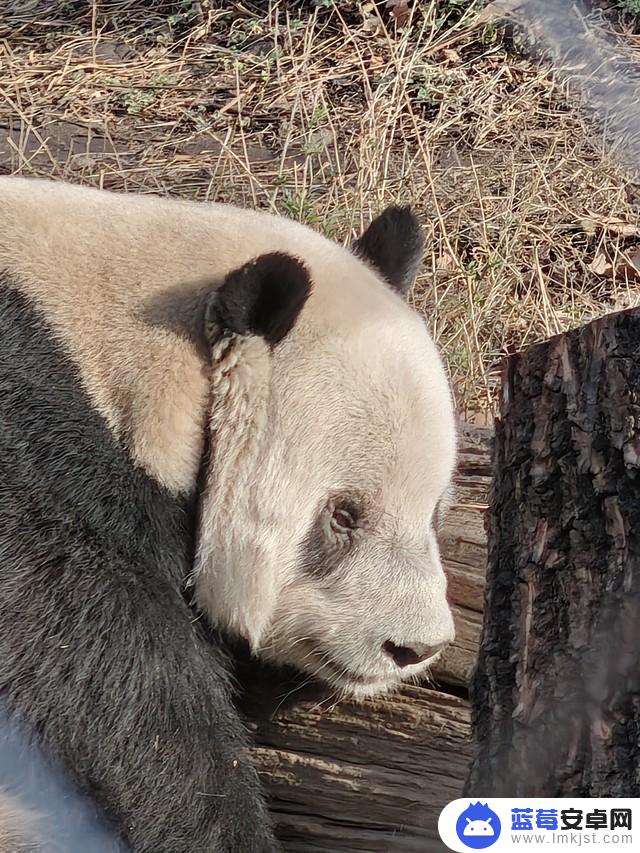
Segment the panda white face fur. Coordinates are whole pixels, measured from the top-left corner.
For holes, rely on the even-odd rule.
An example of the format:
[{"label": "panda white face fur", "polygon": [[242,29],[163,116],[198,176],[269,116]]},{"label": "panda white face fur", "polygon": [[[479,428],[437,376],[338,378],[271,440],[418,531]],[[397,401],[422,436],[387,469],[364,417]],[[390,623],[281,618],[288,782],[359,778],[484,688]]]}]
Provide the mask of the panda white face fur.
[{"label": "panda white face fur", "polygon": [[259,339],[220,343],[216,349],[211,427],[217,438],[202,503],[202,523],[195,576],[200,602],[216,623],[249,640],[256,652],[277,661],[287,661],[355,694],[376,692],[423,670],[454,634],[433,522],[436,508],[447,500],[455,453],[455,429],[449,390],[436,350],[419,318],[401,299],[365,269],[347,270],[341,256],[333,271],[327,263],[324,289],[316,285],[296,325],[270,357]]},{"label": "panda white face fur", "polygon": [[[46,182],[0,178],[0,210],[5,224],[0,239],[0,260],[29,298],[39,304],[79,366],[84,386],[115,436],[124,443],[137,464],[173,494],[198,494],[197,548],[191,579],[197,602],[216,626],[248,641],[256,654],[273,661],[292,664],[353,695],[369,695],[423,672],[454,635],[433,519],[445,506],[455,460],[455,426],[452,399],[443,366],[425,326],[399,293],[410,284],[423,246],[416,223],[406,210],[392,209],[375,221],[351,252],[288,220],[231,207],[119,195]],[[278,335],[225,323],[225,295],[240,278],[253,294],[267,283],[287,303]]]}]

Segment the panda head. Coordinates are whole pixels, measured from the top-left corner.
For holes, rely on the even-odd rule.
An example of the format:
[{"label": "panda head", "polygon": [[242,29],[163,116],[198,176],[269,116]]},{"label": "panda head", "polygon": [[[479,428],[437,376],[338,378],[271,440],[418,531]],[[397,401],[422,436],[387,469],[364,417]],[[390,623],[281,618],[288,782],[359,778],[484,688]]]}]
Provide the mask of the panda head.
[{"label": "panda head", "polygon": [[453,624],[436,538],[436,522],[446,505],[455,459],[455,424],[451,394],[440,358],[422,321],[403,299],[414,278],[424,248],[419,225],[407,208],[389,208],[374,221],[349,251],[328,242],[326,255],[309,259],[281,253],[265,254],[233,271],[211,295],[205,308],[204,335],[210,356],[211,393],[207,422],[208,433],[200,495],[198,542],[193,579],[197,602],[219,628],[248,641],[254,652],[265,659],[293,665],[353,695],[367,695],[389,688],[404,678],[421,674],[453,636]]}]

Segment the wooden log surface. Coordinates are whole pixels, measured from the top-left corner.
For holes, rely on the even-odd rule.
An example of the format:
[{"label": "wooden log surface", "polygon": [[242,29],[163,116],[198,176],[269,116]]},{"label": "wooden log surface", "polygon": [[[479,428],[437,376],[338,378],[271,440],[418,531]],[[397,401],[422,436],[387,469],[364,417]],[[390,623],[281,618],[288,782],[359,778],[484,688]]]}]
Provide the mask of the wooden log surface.
[{"label": "wooden log surface", "polygon": [[433,670],[434,677],[443,683],[467,688],[476,659],[482,624],[486,560],[486,536],[484,518],[491,479],[491,449],[492,429],[468,426],[461,429],[459,459],[455,481],[456,497],[439,537],[443,561],[448,577],[449,598],[452,603],[456,625],[456,640]]},{"label": "wooden log surface", "polygon": [[333,701],[318,687],[299,688],[299,682],[245,661],[238,674],[245,691],[243,708],[255,738],[254,758],[271,800],[271,807],[286,853],[392,853],[442,851],[437,832],[437,819],[442,806],[461,794],[470,763],[470,719],[466,690],[476,656],[481,624],[486,549],[483,516],[490,479],[490,428],[463,427],[456,485],[457,497],[441,533],[441,544],[458,633],[456,642],[433,672],[434,685],[406,686],[396,693],[359,704]]},{"label": "wooden log surface", "polygon": [[640,797],[640,667],[637,660],[640,643],[640,309],[606,316],[582,328],[554,338],[508,359],[503,373],[501,415],[496,427],[494,477],[488,529],[489,541],[485,626],[473,694],[477,753],[467,790],[468,796]]}]

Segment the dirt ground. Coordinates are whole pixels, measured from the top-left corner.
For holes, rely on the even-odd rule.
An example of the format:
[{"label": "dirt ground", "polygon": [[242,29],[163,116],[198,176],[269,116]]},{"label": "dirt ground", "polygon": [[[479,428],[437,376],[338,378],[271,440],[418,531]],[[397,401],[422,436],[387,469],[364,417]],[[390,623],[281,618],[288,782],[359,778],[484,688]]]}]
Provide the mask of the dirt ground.
[{"label": "dirt ground", "polygon": [[[344,241],[387,202],[412,203],[423,218],[430,244],[425,268],[412,296],[443,348],[465,417],[483,417],[493,406],[497,364],[502,355],[601,314],[638,303],[639,193],[549,65],[530,58],[527,34],[489,18],[467,0],[424,0],[420,4],[359,2],[162,2],[158,0],[61,0],[0,0],[0,172],[58,177],[114,189],[231,201],[271,209],[304,221]],[[616,33],[631,53],[640,50],[632,16],[615,16]]]}]

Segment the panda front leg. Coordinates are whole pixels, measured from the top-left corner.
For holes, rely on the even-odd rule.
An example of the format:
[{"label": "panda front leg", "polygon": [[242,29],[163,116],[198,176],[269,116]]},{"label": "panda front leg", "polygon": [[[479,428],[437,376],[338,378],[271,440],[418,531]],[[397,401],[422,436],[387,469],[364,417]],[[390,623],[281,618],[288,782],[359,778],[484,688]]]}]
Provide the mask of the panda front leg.
[{"label": "panda front leg", "polygon": [[[24,614],[21,627],[12,618],[13,638],[3,635],[0,645],[2,694],[15,719],[20,719],[67,779],[100,808],[108,826],[122,841],[122,846],[94,839],[91,845],[81,843],[87,819],[67,803],[61,811],[55,788],[40,787],[27,805],[38,806],[40,830],[61,843],[52,849],[98,853],[122,849],[137,853],[269,853],[276,849],[256,775],[248,760],[244,730],[232,703],[224,662],[218,650],[201,639],[190,622],[190,613],[172,587],[143,571],[132,577],[130,568],[111,559],[102,563],[90,546],[75,548],[74,561],[59,562],[62,553],[50,539],[51,576],[24,586],[13,607]],[[11,766],[2,762],[0,785],[12,784]]]},{"label": "panda front leg", "polygon": [[[37,306],[21,292],[14,279],[0,278],[0,705],[75,789],[98,807],[113,835],[134,853],[270,853],[275,847],[256,774],[247,758],[244,728],[233,706],[225,664],[220,651],[202,637],[181,592],[192,563],[193,507],[163,488],[138,465],[114,437],[80,379],[79,370]],[[65,843],[45,846],[46,853],[98,853],[94,847],[74,843],[75,810],[57,810],[44,789],[38,805],[43,812],[39,827],[60,830]],[[0,759],[0,786],[23,795],[8,764]]]}]

